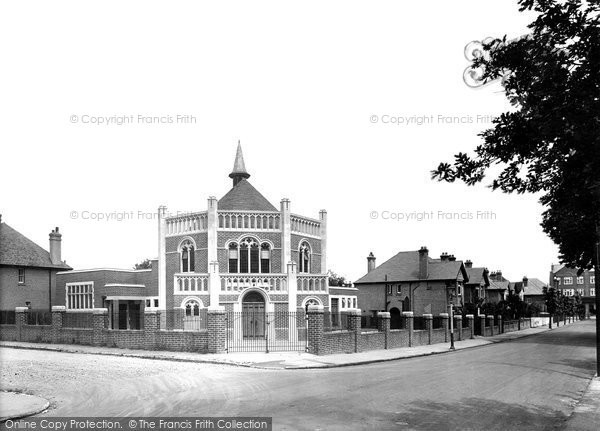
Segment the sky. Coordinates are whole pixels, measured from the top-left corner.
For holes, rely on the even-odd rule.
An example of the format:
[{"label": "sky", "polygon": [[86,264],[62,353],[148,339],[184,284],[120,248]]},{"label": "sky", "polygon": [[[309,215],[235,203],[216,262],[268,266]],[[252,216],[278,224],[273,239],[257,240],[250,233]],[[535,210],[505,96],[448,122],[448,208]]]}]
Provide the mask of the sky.
[{"label": "sky", "polygon": [[524,276],[547,280],[551,263],[558,263],[557,248],[540,229],[542,208],[534,195],[505,195],[480,185],[474,187],[431,181],[430,171],[460,151],[472,151],[482,140],[476,135],[491,125],[491,118],[510,108],[498,83],[476,89],[464,85],[463,72],[469,64],[463,50],[470,41],[492,37],[524,35],[533,16],[518,12],[516,0],[443,2],[347,1],[237,1],[203,2],[192,1],[2,2],[0,12],[1,56],[8,67],[0,68],[0,211],[3,221],[47,249],[49,232],[58,225],[63,235],[62,257],[75,269],[106,267],[129,268],[141,260],[158,256],[157,206],[165,204],[171,213],[205,210],[208,196],[222,197],[231,187],[230,177],[237,143],[240,139],[251,183],[277,207],[282,198],[290,198],[293,213],[317,218],[320,208],[328,211],[328,268],[354,281],[366,273],[366,256],[372,251],[380,264],[398,252],[427,246],[433,258],[445,251],[518,281]]}]

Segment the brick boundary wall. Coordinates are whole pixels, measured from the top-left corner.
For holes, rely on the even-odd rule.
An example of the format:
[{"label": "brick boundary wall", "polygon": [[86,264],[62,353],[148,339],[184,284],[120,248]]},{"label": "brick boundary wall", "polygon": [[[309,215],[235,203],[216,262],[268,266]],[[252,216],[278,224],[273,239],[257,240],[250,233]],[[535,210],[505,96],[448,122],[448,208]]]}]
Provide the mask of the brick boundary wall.
[{"label": "brick boundary wall", "polygon": [[[144,311],[144,329],[136,330],[108,329],[108,309],[91,310],[91,325],[86,328],[63,327],[66,310],[64,306],[53,306],[52,311],[52,323],[48,325],[27,325],[27,307],[16,307],[15,324],[0,325],[0,340],[91,345],[134,349],[180,351],[204,353],[221,353],[226,351],[227,330],[226,325],[226,313],[224,307],[209,307],[207,311],[207,329],[196,331],[180,329],[166,330],[161,328],[161,310],[149,308]],[[308,352],[317,355],[347,353],[445,343],[449,343],[449,318],[447,313],[441,313],[442,328],[433,328],[433,314],[424,314],[425,330],[414,330],[414,316],[412,312],[403,312],[404,329],[390,329],[391,317],[389,312],[378,312],[378,329],[361,329],[361,309],[348,309],[348,330],[324,331],[324,307],[319,305],[310,305],[307,312],[308,328]],[[494,325],[494,317],[466,315],[463,319],[468,322],[464,328],[462,316],[455,316],[455,340],[475,339],[475,318],[483,324],[487,321],[489,326],[484,328],[485,336],[514,331],[531,328],[531,320],[505,321],[498,317],[498,325]]]}]

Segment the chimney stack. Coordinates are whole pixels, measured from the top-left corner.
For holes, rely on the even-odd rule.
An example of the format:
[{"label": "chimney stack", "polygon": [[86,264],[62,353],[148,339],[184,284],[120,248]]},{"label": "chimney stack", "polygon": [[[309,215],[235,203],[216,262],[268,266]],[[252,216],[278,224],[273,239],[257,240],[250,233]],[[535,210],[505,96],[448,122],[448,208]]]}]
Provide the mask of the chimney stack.
[{"label": "chimney stack", "polygon": [[50,258],[53,265],[59,265],[62,263],[61,256],[61,239],[62,235],[59,233],[59,229],[57,226],[49,235]]},{"label": "chimney stack", "polygon": [[371,251],[368,257],[367,256],[368,266],[368,271],[366,272],[371,272],[376,266],[376,258]]},{"label": "chimney stack", "polygon": [[428,278],[428,251],[427,247],[424,246],[423,245],[419,251],[419,279],[424,280]]},{"label": "chimney stack", "polygon": [[440,256],[441,261],[445,261],[449,259],[448,258],[449,256],[447,252],[443,252]]},{"label": "chimney stack", "polygon": [[466,260],[465,263],[464,262],[466,268],[472,268],[472,261],[470,260]]},{"label": "chimney stack", "polygon": [[453,254],[449,256],[448,259],[450,261],[456,261],[456,258]]},{"label": "chimney stack", "polygon": [[528,279],[525,275],[523,278],[523,286],[526,287],[527,287],[528,283]]}]

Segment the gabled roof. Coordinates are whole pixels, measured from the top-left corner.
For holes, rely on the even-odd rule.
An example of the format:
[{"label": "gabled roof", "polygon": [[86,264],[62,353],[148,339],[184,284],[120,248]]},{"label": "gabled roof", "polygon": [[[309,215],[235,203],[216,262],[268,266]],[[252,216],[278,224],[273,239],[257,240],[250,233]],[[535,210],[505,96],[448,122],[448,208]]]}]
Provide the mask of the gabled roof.
[{"label": "gabled roof", "polygon": [[[523,286],[523,282],[515,283],[515,288],[522,289],[524,289],[524,296],[537,295],[543,295],[543,288],[547,286],[547,284],[536,278],[529,278],[527,282],[527,286]],[[518,287],[517,284],[521,284]]]},{"label": "gabled roof", "polygon": [[278,211],[272,204],[245,179],[241,179],[229,192],[218,201],[218,209],[221,210],[259,211]]},{"label": "gabled roof", "polygon": [[52,264],[49,252],[44,249],[5,223],[0,223],[0,265],[7,265],[29,267],[48,268],[52,268],[70,270],[72,268],[64,263],[57,265]]},{"label": "gabled roof", "polygon": [[[381,283],[386,281],[386,275],[389,282],[415,281],[420,280],[419,275],[419,251],[408,251],[406,252],[400,252],[359,279],[355,284],[368,283]],[[462,261],[444,261],[428,258],[428,275],[427,280],[460,280],[468,278]]]},{"label": "gabled roof", "polygon": [[487,270],[483,267],[473,267],[469,268],[465,268],[469,279],[468,284],[471,284],[488,286],[490,282],[486,274]]},{"label": "gabled roof", "polygon": [[510,285],[510,283],[508,280],[504,279],[501,281],[490,279],[490,285],[486,288],[489,290],[508,290]]}]

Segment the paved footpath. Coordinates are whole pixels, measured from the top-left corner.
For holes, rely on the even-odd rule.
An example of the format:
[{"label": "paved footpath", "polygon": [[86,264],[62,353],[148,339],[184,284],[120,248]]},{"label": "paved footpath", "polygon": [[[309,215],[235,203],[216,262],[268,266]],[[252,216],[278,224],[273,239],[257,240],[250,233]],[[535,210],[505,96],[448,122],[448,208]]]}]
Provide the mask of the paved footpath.
[{"label": "paved footpath", "polygon": [[[443,343],[430,345],[383,350],[378,350],[348,354],[336,354],[324,356],[318,356],[303,352],[241,352],[217,354],[204,354],[188,352],[154,351],[64,344],[53,344],[0,341],[0,347],[23,349],[45,350],[58,352],[105,355],[186,362],[221,364],[266,369],[297,369],[330,368],[374,363],[435,354],[450,353],[449,343]],[[455,342],[455,351],[521,338],[550,330],[546,327],[511,332],[490,337],[481,337]]]},{"label": "paved footpath", "polygon": [[49,407],[49,403],[46,399],[39,397],[21,393],[0,391],[0,422],[1,422],[11,419],[21,418],[39,413],[45,410]]}]

